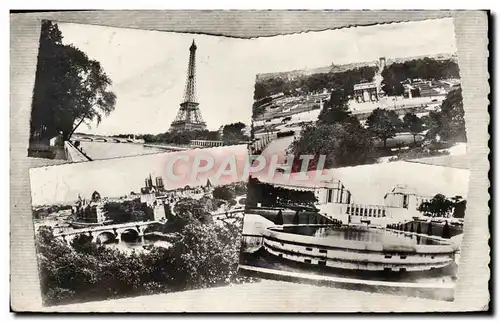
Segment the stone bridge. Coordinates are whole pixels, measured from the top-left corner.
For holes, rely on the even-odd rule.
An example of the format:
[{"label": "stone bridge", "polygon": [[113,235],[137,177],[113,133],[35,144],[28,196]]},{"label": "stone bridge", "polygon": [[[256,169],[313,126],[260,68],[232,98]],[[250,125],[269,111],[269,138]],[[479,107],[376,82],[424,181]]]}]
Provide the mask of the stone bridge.
[{"label": "stone bridge", "polygon": [[121,224],[97,226],[78,229],[53,234],[56,238],[60,238],[64,240],[68,243],[78,236],[83,234],[92,237],[92,242],[103,241],[122,240],[122,235],[129,235],[131,239],[138,240],[143,238],[146,227],[160,223],[156,221],[149,221],[147,222],[134,222]]}]

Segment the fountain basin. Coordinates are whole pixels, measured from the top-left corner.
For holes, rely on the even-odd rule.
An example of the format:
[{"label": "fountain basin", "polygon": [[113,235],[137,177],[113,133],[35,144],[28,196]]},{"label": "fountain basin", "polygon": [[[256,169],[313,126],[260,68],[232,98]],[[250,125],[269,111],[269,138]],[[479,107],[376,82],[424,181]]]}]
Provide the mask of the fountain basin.
[{"label": "fountain basin", "polygon": [[267,252],[277,257],[297,262],[340,269],[371,271],[425,271],[445,267],[453,263],[457,248],[454,244],[440,239],[401,232],[395,232],[385,229],[362,226],[347,226],[335,227],[324,225],[284,225],[267,227],[263,233],[262,244]]}]

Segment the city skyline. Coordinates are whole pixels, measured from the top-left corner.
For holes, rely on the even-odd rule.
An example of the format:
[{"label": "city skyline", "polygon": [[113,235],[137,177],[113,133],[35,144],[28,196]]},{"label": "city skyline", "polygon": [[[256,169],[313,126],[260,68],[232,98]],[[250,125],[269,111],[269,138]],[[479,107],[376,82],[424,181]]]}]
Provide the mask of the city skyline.
[{"label": "city skyline", "polygon": [[[165,189],[170,190],[183,188],[187,185],[192,187],[205,185],[208,177],[213,185],[223,185],[240,181],[242,169],[248,158],[248,153],[246,145],[236,145],[223,147],[191,150],[182,152],[170,152],[138,156],[59,165],[50,167],[34,168],[30,169],[30,177],[32,204],[33,207],[55,204],[65,204],[78,200],[78,195],[89,198],[93,192],[97,191],[104,197],[118,197],[127,195],[132,191],[139,193],[145,182],[145,178],[151,175],[153,179],[158,176],[162,176]],[[201,173],[193,179],[190,177],[193,162],[176,162],[173,169],[174,175],[189,174],[184,180],[170,180],[168,175],[169,163],[179,159],[181,155],[188,155],[191,161],[196,156],[204,155],[215,159],[215,165],[209,171]],[[228,175],[223,175],[218,183],[212,179],[219,169],[218,165],[229,155],[234,156],[238,173],[237,180]]]},{"label": "city skyline", "polygon": [[92,59],[98,60],[113,82],[112,90],[116,93],[118,98],[115,110],[97,127],[93,124],[91,129],[81,125],[76,132],[104,135],[131,134],[155,134],[167,131],[179,108],[183,94],[189,53],[188,49],[194,38],[198,46],[197,59],[197,91],[201,112],[209,130],[218,130],[221,125],[239,122],[250,124],[254,88],[256,76],[261,73],[283,72],[327,66],[333,64],[344,64],[377,60],[379,56],[392,57],[405,57],[456,52],[453,22],[451,18],[440,19],[362,27],[358,27],[252,39],[240,39],[215,36],[186,34],[64,23],[58,24],[64,38],[63,43],[72,44],[82,50]]}]

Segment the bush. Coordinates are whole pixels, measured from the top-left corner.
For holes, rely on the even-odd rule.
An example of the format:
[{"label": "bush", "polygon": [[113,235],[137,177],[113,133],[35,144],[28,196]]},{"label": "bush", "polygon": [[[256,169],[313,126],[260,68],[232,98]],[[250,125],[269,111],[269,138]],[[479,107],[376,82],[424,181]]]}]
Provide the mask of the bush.
[{"label": "bush", "polygon": [[230,200],[234,198],[234,194],[232,190],[224,186],[220,186],[222,187],[216,187],[213,192],[213,198],[217,199],[221,199],[229,201]]}]

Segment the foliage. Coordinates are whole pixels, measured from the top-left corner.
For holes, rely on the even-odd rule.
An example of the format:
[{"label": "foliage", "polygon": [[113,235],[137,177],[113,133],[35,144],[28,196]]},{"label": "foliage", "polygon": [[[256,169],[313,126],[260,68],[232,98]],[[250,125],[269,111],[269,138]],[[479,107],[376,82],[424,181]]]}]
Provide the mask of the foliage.
[{"label": "foliage", "polygon": [[382,83],[382,89],[386,95],[391,96],[399,96],[403,95],[404,91],[404,87],[401,83],[404,79],[405,74],[398,74],[392,71],[390,67],[384,69],[381,74],[382,78],[383,78]]},{"label": "foliage", "polygon": [[441,110],[437,112],[430,112],[428,118],[426,118],[427,125],[429,128],[428,137],[433,139],[439,136],[441,140],[452,142],[467,142],[462,94],[461,86],[453,88],[447,95],[441,106]]},{"label": "foliage", "polygon": [[418,116],[413,113],[406,113],[403,119],[403,128],[408,131],[413,135],[414,139],[414,145],[416,145],[416,135],[420,133],[424,130],[424,126],[423,122]]},{"label": "foliage", "polygon": [[299,170],[302,162],[298,159],[302,155],[313,155],[317,158],[310,162],[309,170],[316,168],[320,155],[326,155],[325,168],[361,165],[362,164],[372,163],[376,161],[373,140],[367,131],[358,123],[346,123],[326,125],[319,124],[315,126],[307,125],[302,129],[301,136],[293,141],[288,151],[296,158],[294,170]]},{"label": "foliage", "polygon": [[466,200],[465,200],[460,196],[456,196],[452,198],[451,199],[454,204],[454,206],[453,217],[458,218],[464,218],[465,214],[466,206]]},{"label": "foliage", "polygon": [[92,60],[83,52],[71,45],[65,45],[61,42],[63,38],[57,24],[44,20],[42,26],[37,69],[33,96],[30,133],[30,140],[37,140],[50,138],[62,133],[63,140],[68,140],[75,129],[82,123],[96,122],[98,125],[104,115],[109,115],[114,109],[116,101],[116,95],[108,89],[112,83],[110,78],[106,75],[98,61]]},{"label": "foliage", "polygon": [[236,183],[228,184],[223,186],[215,187],[213,191],[213,198],[218,199],[229,201],[235,198],[235,197],[240,196],[246,194],[247,188],[246,184],[239,182],[241,183]]},{"label": "foliage", "polygon": [[92,242],[93,237],[85,234],[81,234],[81,235],[76,236],[70,243],[74,250],[81,253],[96,253],[98,250],[98,245]]},{"label": "foliage", "polygon": [[53,205],[49,206],[43,206],[35,209],[34,208],[32,212],[35,219],[39,219],[49,215],[49,214],[58,212],[64,210],[68,210],[72,209],[72,205]]},{"label": "foliage", "polygon": [[382,140],[384,144],[384,148],[386,147],[387,139],[394,137],[399,131],[402,127],[402,123],[395,111],[386,109],[376,108],[372,112],[367,119],[366,123],[368,130],[372,132],[375,136]]},{"label": "foliage", "polygon": [[245,141],[249,139],[244,133],[243,130],[244,130],[246,126],[243,122],[238,122],[236,123],[229,124],[224,126],[223,129],[222,139],[226,145],[236,144],[240,142]]},{"label": "foliage", "polygon": [[257,80],[254,91],[254,100],[258,101],[263,99],[274,94],[277,94],[285,90],[285,80],[278,78],[270,78],[262,81]]},{"label": "foliage", "polygon": [[351,112],[349,111],[348,98],[345,94],[343,89],[341,88],[332,91],[330,99],[325,103],[318,117],[318,124],[332,124],[341,122],[358,120],[351,116]]},{"label": "foliage", "polygon": [[[140,135],[136,135],[136,138],[141,138],[147,143],[163,143],[176,144],[187,145],[193,140],[211,140],[216,141],[221,139],[218,131],[198,130],[194,130],[192,131],[185,131],[167,132],[155,135],[149,134]],[[128,137],[128,135],[124,135],[122,136]]]},{"label": "foliage", "polygon": [[212,223],[213,221],[212,217],[210,213],[211,211],[215,210],[211,198],[203,198],[198,200],[189,198],[185,198],[178,201],[175,205],[173,211],[175,216],[167,224],[170,231],[178,231],[182,230],[185,226],[191,223],[204,224]]},{"label": "foliage", "polygon": [[120,223],[124,223],[134,221],[146,221],[154,219],[154,214],[152,209],[144,203],[141,203],[140,198],[137,198],[132,200],[126,200],[122,202],[107,202],[103,205],[103,209],[105,213],[106,218],[116,224]]},{"label": "foliage", "polygon": [[422,59],[416,59],[398,63],[393,63],[385,67],[382,73],[383,80],[382,83],[382,88],[388,96],[402,95],[404,90],[401,82],[407,79],[414,79],[437,80],[452,78],[459,78],[459,73],[458,64],[451,59],[445,60],[438,60],[426,57]]},{"label": "foliage", "polygon": [[180,233],[180,237],[168,251],[169,255],[165,264],[169,269],[169,273],[172,277],[172,284],[177,289],[182,289],[203,288],[231,283],[237,280],[237,268],[241,237],[238,229],[226,226],[223,227],[215,224],[202,225],[191,222],[185,226]]},{"label": "foliage", "polygon": [[222,187],[218,187],[214,188],[213,194],[213,198],[226,200],[228,201],[233,199],[234,198],[234,194],[232,190],[224,186],[220,186]]},{"label": "foliage", "polygon": [[235,195],[242,195],[246,194],[247,190],[247,186],[246,183],[242,182],[236,182],[238,183],[234,183],[226,185],[224,186],[228,187],[234,191]]}]

